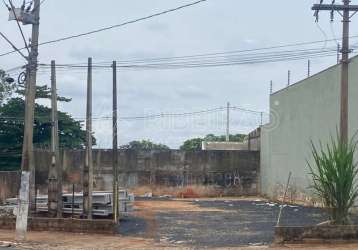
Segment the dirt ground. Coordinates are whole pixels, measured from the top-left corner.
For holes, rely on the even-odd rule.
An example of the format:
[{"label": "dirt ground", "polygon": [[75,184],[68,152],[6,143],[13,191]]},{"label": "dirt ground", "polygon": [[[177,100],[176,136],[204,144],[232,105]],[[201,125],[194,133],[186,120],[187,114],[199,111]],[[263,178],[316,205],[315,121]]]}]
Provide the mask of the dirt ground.
[{"label": "dirt ground", "polygon": [[[88,249],[110,250],[115,249],[152,250],[156,249],[160,250],[193,249],[231,249],[235,250],[268,249],[276,250],[291,249],[297,250],[306,249],[321,250],[325,249],[338,250],[345,249],[349,250],[358,249],[358,244],[344,244],[340,243],[332,244],[317,244],[272,246],[272,233],[278,207],[263,200],[256,200],[248,199],[244,200],[232,199],[200,199],[196,200],[148,200],[136,201],[134,214],[121,222],[118,235],[111,236],[65,233],[41,232],[29,232],[26,242],[15,244],[14,239],[14,231],[0,230],[0,250],[7,249],[51,250]],[[298,223],[295,219],[299,218],[299,223],[314,223],[323,219],[325,215],[316,210],[300,207],[286,208],[286,223]],[[8,245],[13,245],[8,248],[2,248]]]}]

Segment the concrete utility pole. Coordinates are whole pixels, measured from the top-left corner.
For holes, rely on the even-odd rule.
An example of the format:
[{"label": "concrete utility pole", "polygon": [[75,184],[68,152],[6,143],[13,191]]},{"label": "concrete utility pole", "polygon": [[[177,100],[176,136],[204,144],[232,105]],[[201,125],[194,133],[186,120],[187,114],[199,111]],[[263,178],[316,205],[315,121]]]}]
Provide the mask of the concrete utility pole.
[{"label": "concrete utility pole", "polygon": [[60,181],[62,174],[61,168],[59,160],[59,148],[58,125],[57,102],[56,72],[56,66],[55,61],[51,61],[51,99],[52,117],[51,150],[52,157],[51,161],[51,165],[49,169],[48,184],[48,209],[50,217],[62,217],[62,182]]},{"label": "concrete utility pole", "polygon": [[337,47],[337,64],[341,63],[340,62],[340,54],[341,52],[340,45],[338,42]]},{"label": "concrete utility pole", "polygon": [[[341,71],[341,82],[340,105],[340,137],[342,142],[348,142],[348,99],[349,63],[349,54],[351,51],[349,47],[349,25],[351,17],[358,12],[358,5],[350,5],[351,0],[343,0],[341,5],[335,4],[335,1],[332,1],[332,4],[315,4],[312,8],[315,12],[316,19],[317,23],[319,19],[319,11],[323,10],[331,12],[331,21],[333,21],[335,11],[337,11],[343,18],[342,50]],[[351,15],[351,11],[353,14]]]},{"label": "concrete utility pole", "polygon": [[226,142],[229,142],[230,140],[230,126],[229,128],[230,124],[230,102],[228,102],[227,105],[227,119],[226,134]]},{"label": "concrete utility pole", "polygon": [[113,194],[113,217],[115,224],[118,220],[118,167],[118,135],[117,116],[118,112],[117,105],[117,66],[116,61],[113,61],[113,66],[112,64],[113,72],[113,116],[112,120],[113,124],[113,160]]},{"label": "concrete utility pole", "polygon": [[32,28],[32,35],[30,49],[30,53],[28,59],[28,64],[26,70],[26,79],[25,102],[25,118],[24,133],[22,154],[22,158],[21,167],[22,171],[30,172],[29,193],[29,198],[31,212],[36,208],[35,199],[36,195],[35,184],[35,167],[34,163],[33,140],[33,134],[34,112],[35,101],[36,87],[37,67],[38,49],[39,33],[40,15],[40,0],[34,0],[34,21]]},{"label": "concrete utility pole", "polygon": [[87,101],[86,124],[86,144],[85,163],[83,171],[84,171],[83,176],[83,213],[88,219],[92,219],[92,202],[93,180],[93,171],[92,148],[92,58],[88,58],[88,64],[87,87]]},{"label": "concrete utility pole", "polygon": [[288,79],[287,86],[290,86],[291,78],[291,72],[289,69],[288,74]]},{"label": "concrete utility pole", "polygon": [[273,82],[271,79],[270,84],[270,94],[274,93],[273,92]]},{"label": "concrete utility pole", "polygon": [[311,73],[311,62],[312,61],[308,60],[307,68],[308,66],[307,71],[308,69],[307,73],[307,76],[310,77]]}]

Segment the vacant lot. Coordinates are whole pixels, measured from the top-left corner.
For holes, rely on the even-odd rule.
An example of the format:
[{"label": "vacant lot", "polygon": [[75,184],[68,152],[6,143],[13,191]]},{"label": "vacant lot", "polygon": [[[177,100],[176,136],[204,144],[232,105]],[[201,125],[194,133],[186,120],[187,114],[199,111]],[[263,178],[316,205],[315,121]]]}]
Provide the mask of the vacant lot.
[{"label": "vacant lot", "polygon": [[[38,232],[33,232],[29,234],[28,242],[18,245],[17,249],[67,249],[165,249],[288,249],[336,249],[358,249],[358,245],[324,245],[269,247],[272,242],[274,229],[279,209],[279,205],[256,199],[211,199],[189,200],[150,200],[136,201],[136,208],[132,215],[122,221],[118,229],[119,235],[113,236]],[[322,210],[314,208],[307,208],[295,206],[287,206],[284,210],[281,224],[292,225],[310,225],[326,220],[327,216]],[[13,241],[13,232],[5,231],[0,231],[0,241]]]},{"label": "vacant lot", "polygon": [[[134,215],[124,220],[119,230],[121,235],[130,236],[137,236],[153,238],[157,241],[178,245],[196,247],[202,248],[207,247],[232,247],[252,245],[268,245],[273,241],[274,233],[274,227],[276,224],[279,211],[279,205],[258,199],[251,200],[223,199],[207,199],[203,200],[159,200],[137,201],[137,210]],[[295,206],[286,206],[283,211],[281,224],[286,225],[312,225],[327,220],[327,215],[320,209]]]}]

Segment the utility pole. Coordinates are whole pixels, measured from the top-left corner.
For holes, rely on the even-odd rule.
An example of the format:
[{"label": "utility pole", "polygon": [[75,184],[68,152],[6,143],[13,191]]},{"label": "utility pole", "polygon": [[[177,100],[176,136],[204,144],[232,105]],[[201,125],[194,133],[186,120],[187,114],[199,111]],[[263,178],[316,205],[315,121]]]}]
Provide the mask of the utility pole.
[{"label": "utility pole", "polygon": [[112,64],[113,72],[113,116],[112,120],[113,126],[113,157],[112,161],[113,165],[113,195],[112,193],[113,201],[113,218],[115,223],[117,223],[118,219],[118,186],[118,133],[117,118],[118,114],[117,99],[117,65],[116,61],[113,61],[113,66]]},{"label": "utility pole", "polygon": [[[341,51],[342,55],[341,66],[341,82],[340,105],[340,138],[342,142],[347,143],[348,141],[348,104],[349,66],[349,54],[351,51],[349,47],[349,26],[350,20],[358,11],[358,5],[350,5],[351,0],[342,0],[343,4],[335,4],[335,1],[332,1],[332,4],[315,4],[311,9],[315,11],[316,21],[317,23],[319,19],[319,11],[323,10],[331,12],[331,21],[335,20],[334,19],[334,13],[337,11],[343,18],[342,50]],[[353,12],[352,15],[349,13]]]},{"label": "utility pole", "polygon": [[288,79],[287,86],[290,86],[291,78],[291,72],[292,71],[288,70]]},{"label": "utility pole", "polygon": [[230,102],[228,102],[227,105],[227,122],[226,126],[227,124],[226,129],[226,142],[229,142],[230,140],[230,133],[229,129],[230,131],[229,125],[230,127]]},{"label": "utility pole", "polygon": [[307,76],[310,77],[311,73],[311,63],[309,59],[308,61],[308,65],[307,63],[308,70],[307,68],[308,72],[307,70]]},{"label": "utility pole", "polygon": [[88,58],[88,63],[87,86],[87,101],[86,124],[86,144],[85,161],[83,177],[83,213],[88,219],[92,219],[92,202],[93,180],[93,172],[92,149],[92,58]]},{"label": "utility pole", "polygon": [[270,84],[270,94],[274,93],[273,92],[273,82],[271,79]]},{"label": "utility pole", "polygon": [[56,72],[56,66],[55,61],[51,61],[51,116],[52,120],[51,141],[51,165],[49,169],[48,178],[48,209],[50,217],[56,217],[54,216],[62,217],[62,184],[60,181],[60,176],[62,175],[62,171],[60,171],[59,154],[59,148],[58,125],[57,102]]},{"label": "utility pole", "polygon": [[340,62],[340,54],[341,52],[340,45],[338,42],[337,47],[337,64],[341,63]]},{"label": "utility pole", "polygon": [[25,118],[24,133],[22,154],[22,158],[21,167],[22,171],[30,172],[29,192],[29,196],[30,208],[33,213],[36,206],[35,201],[36,192],[35,187],[35,168],[34,163],[33,140],[33,134],[34,112],[35,101],[36,87],[37,67],[38,49],[39,33],[40,15],[40,0],[34,0],[34,22],[32,28],[32,35],[30,47],[30,53],[28,59],[28,64],[26,70],[26,79],[25,102]]}]

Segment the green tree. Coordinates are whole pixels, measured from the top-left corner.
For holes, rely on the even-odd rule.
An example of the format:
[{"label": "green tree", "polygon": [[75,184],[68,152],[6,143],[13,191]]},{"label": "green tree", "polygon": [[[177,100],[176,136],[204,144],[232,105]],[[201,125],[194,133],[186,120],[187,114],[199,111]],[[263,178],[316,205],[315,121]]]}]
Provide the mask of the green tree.
[{"label": "green tree", "polygon": [[330,212],[332,224],[349,224],[349,209],[353,206],[358,195],[358,188],[357,183],[358,171],[357,162],[355,162],[354,157],[357,147],[357,143],[352,139],[349,143],[343,142],[337,135],[337,140],[331,138],[331,142],[324,146],[320,143],[320,150],[312,143],[312,155],[313,153],[314,164],[308,163],[313,181],[312,187],[318,197],[322,199],[325,205]]},{"label": "green tree", "polygon": [[120,147],[122,149],[126,149],[139,150],[137,151],[144,150],[167,150],[171,149],[167,146],[162,144],[156,144],[148,140],[142,140],[140,141],[133,141],[127,144]]},{"label": "green tree", "polygon": [[0,108],[6,100],[12,93],[15,86],[13,82],[8,81],[8,76],[4,71],[0,69]]},{"label": "green tree", "polygon": [[[225,135],[217,136],[212,134],[208,134],[203,138],[195,138],[187,140],[186,140],[180,148],[180,150],[189,151],[194,151],[201,150],[203,141],[214,142],[222,142],[226,141],[226,137]],[[242,134],[237,134],[233,135],[229,135],[230,141],[233,142],[243,142],[246,137],[246,135]]]},{"label": "green tree", "polygon": [[189,151],[194,151],[201,150],[202,146],[202,142],[205,140],[202,138],[194,138],[192,139],[186,140],[180,148],[180,150]]},{"label": "green tree", "polygon": [[[24,99],[19,97],[10,99],[1,106],[0,107],[0,170],[16,170],[20,168],[24,125],[25,103]],[[80,121],[75,121],[69,114],[58,111],[59,127],[59,142],[61,148],[80,149],[84,147],[86,135],[85,131],[82,128]],[[51,108],[39,104],[35,104],[34,133],[34,147],[49,148],[51,141]],[[36,98],[50,98],[50,89],[46,86],[39,86],[36,91]],[[23,86],[20,86],[16,93],[21,96],[24,93]],[[70,101],[70,99],[58,97],[58,101]],[[95,138],[93,138],[93,143],[95,144]]]}]

